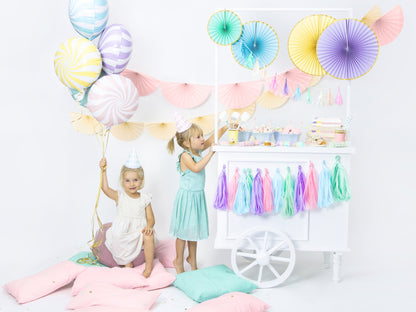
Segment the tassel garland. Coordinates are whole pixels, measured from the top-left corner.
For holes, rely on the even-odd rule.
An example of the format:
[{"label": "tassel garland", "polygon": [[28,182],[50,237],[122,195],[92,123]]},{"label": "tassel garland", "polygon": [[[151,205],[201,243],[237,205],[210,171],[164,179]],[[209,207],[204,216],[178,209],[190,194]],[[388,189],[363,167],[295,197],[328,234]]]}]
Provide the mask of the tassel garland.
[{"label": "tassel garland", "polygon": [[324,160],[322,164],[322,169],[319,175],[318,196],[318,207],[328,207],[332,205],[333,203],[333,199],[331,187],[331,177],[330,172]]},{"label": "tassel garland", "polygon": [[318,201],[318,180],[316,171],[312,162],[309,165],[309,171],[305,186],[304,195],[304,197],[305,209],[310,210],[315,209],[317,205]]},{"label": "tassel garland", "polygon": [[281,209],[283,202],[283,189],[284,185],[283,178],[280,173],[278,168],[277,170],[276,168],[276,172],[274,176],[272,181],[273,185],[274,208],[274,209],[277,214]]},{"label": "tassel garland", "polygon": [[304,211],[304,197],[305,181],[306,179],[301,167],[299,164],[298,168],[298,172],[295,185],[294,206],[294,213],[298,213],[300,211]]},{"label": "tassel garland", "polygon": [[238,186],[240,176],[239,171],[237,166],[234,173],[234,174],[228,186],[228,205],[229,209],[233,209],[234,202]]},{"label": "tassel garland", "polygon": [[240,177],[238,182],[238,186],[237,190],[233,207],[233,210],[236,214],[241,215],[248,213],[250,210],[250,202],[248,201],[249,195],[247,184],[246,174],[246,170],[244,168],[243,173]]},{"label": "tassel garland", "polygon": [[287,217],[293,216],[294,214],[294,192],[295,182],[289,167],[287,167],[287,173],[284,181],[283,198],[282,216]]},{"label": "tassel garland", "polygon": [[340,162],[340,156],[336,156],[336,162],[331,172],[331,188],[333,197],[336,202],[344,201],[348,201],[351,197],[349,185],[347,179],[346,173],[344,168]]}]

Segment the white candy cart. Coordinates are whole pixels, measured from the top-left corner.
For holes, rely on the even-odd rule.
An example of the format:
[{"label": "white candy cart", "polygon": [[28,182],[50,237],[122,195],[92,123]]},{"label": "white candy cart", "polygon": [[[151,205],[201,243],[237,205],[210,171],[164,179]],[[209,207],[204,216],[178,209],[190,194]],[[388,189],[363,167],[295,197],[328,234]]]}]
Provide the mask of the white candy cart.
[{"label": "white candy cart", "polygon": [[[349,206],[348,202],[341,202],[328,207],[298,213],[292,217],[283,217],[279,214],[265,214],[261,216],[253,215],[237,215],[231,210],[217,212],[217,228],[215,244],[215,248],[224,249],[231,249],[231,261],[234,272],[238,275],[252,281],[262,288],[274,287],[285,281],[291,273],[294,267],[296,258],[295,251],[319,251],[324,253],[325,263],[329,266],[331,253],[333,257],[333,281],[339,281],[342,252],[348,251],[348,222]],[[277,167],[283,176],[288,166],[295,175],[300,164],[306,172],[310,161],[314,164],[316,170],[319,174],[323,160],[330,169],[335,161],[335,156],[339,155],[343,166],[349,173],[351,156],[353,152],[352,148],[303,147],[235,146],[216,146],[218,161],[218,173],[226,166],[227,177],[231,178],[237,166],[240,170],[250,168],[254,174],[258,168],[262,170],[267,169],[272,177]]]}]

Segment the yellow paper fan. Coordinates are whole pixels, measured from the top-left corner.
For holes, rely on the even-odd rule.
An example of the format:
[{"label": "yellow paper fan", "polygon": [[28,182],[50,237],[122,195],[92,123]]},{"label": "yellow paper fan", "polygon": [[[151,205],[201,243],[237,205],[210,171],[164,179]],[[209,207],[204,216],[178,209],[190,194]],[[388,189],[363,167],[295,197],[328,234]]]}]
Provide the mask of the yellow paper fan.
[{"label": "yellow paper fan", "polygon": [[144,128],[144,123],[130,122],[127,122],[117,125],[111,127],[110,133],[116,138],[123,141],[131,141],[139,137],[141,134]]},{"label": "yellow paper fan", "polygon": [[168,140],[170,139],[175,135],[176,131],[176,125],[174,122],[170,122],[166,123],[162,122],[163,123],[146,123],[145,126],[146,130],[148,131],[150,135],[158,139],[163,140]]},{"label": "yellow paper fan", "polygon": [[320,64],[317,55],[316,48],[318,40],[323,31],[331,24],[337,20],[329,15],[312,15],[303,19],[296,24],[291,31],[288,41],[288,48],[289,56],[295,66],[300,70],[308,74],[321,76],[327,74],[326,72]]},{"label": "yellow paper fan", "polygon": [[212,133],[210,132],[214,131],[215,119],[214,114],[210,114],[210,115],[201,116],[190,119],[190,122],[194,123],[200,126],[205,134]]},{"label": "yellow paper fan", "polygon": [[237,112],[241,115],[244,112],[248,112],[252,117],[255,112],[256,108],[256,101],[253,102],[253,103],[246,107],[237,109],[228,109],[226,110],[228,115],[230,116],[233,112]]},{"label": "yellow paper fan", "polygon": [[72,128],[77,131],[84,134],[91,135],[95,134],[100,133],[104,130],[104,126],[100,123],[93,117],[89,115],[78,113],[71,112],[70,116]]},{"label": "yellow paper fan", "polygon": [[375,21],[382,17],[382,13],[381,8],[377,5],[375,5],[360,21],[368,26],[372,25]]},{"label": "yellow paper fan", "polygon": [[319,83],[323,77],[324,76],[312,76],[311,81],[310,79],[309,87],[312,87]]},{"label": "yellow paper fan", "polygon": [[257,103],[262,106],[266,108],[271,109],[278,108],[285,104],[288,101],[289,97],[283,97],[277,96],[271,92],[267,91],[261,95],[257,100]]}]

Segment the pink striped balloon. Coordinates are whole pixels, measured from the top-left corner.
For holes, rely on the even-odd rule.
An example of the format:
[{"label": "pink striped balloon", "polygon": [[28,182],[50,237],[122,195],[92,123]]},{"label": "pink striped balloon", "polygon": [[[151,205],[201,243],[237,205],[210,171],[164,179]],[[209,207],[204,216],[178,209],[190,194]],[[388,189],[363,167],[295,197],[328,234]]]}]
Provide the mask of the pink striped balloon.
[{"label": "pink striped balloon", "polygon": [[114,74],[112,75],[104,76],[98,80],[91,88],[89,93],[87,106],[94,118],[108,128],[125,122],[133,116],[137,109],[139,96],[136,87],[131,81],[132,80],[120,75]]}]

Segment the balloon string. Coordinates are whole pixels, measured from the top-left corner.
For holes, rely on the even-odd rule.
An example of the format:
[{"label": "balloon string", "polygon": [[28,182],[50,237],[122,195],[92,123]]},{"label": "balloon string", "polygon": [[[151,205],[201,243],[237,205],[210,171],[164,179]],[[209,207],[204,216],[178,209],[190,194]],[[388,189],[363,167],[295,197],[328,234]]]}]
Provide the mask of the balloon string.
[{"label": "balloon string", "polygon": [[[100,255],[98,253],[98,247],[102,244],[103,236],[98,240],[95,239],[95,219],[99,226],[99,231],[104,234],[103,226],[102,222],[98,214],[97,209],[98,211],[98,205],[102,186],[104,167],[100,173],[100,179],[98,193],[96,199],[94,210],[91,220],[92,235],[92,239],[87,243],[97,259],[92,259],[92,256],[90,254],[85,258],[79,259],[89,264],[95,264],[100,259]],[[99,139],[101,144],[102,150],[102,155],[104,158],[107,149],[109,137],[109,131],[107,128],[103,133],[99,134],[100,137]],[[95,132],[97,138],[98,140],[98,134]]]}]

